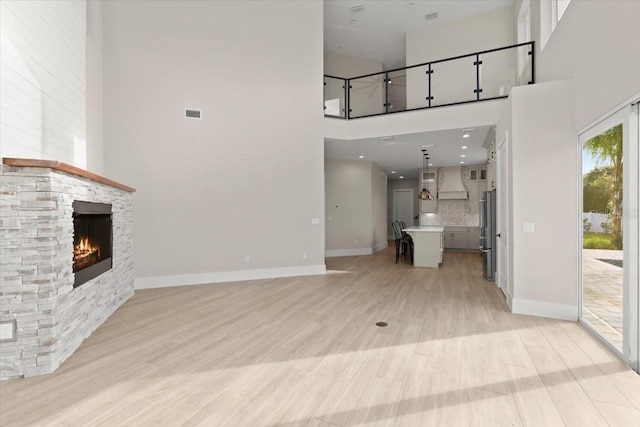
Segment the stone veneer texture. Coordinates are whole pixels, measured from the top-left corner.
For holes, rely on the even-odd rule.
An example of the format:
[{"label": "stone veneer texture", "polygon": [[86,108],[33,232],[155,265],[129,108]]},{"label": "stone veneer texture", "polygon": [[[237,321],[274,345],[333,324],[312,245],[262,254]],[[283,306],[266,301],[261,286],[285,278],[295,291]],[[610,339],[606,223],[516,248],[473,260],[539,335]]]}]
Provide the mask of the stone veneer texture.
[{"label": "stone veneer texture", "polygon": [[[134,294],[133,247],[133,194],[89,179],[46,168],[12,167],[2,165],[0,171],[0,321],[17,320],[16,341],[0,343],[0,379],[34,376],[53,372],[79,347],[83,340],[99,327],[113,312]],[[112,269],[74,289],[72,204],[74,200],[112,204],[113,244]]]}]

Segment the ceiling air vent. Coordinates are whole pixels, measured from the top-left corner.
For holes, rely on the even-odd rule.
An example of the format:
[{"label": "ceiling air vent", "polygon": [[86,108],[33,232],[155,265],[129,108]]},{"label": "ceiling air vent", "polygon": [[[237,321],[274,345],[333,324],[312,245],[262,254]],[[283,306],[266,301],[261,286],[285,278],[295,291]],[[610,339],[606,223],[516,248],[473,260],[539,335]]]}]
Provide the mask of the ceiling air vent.
[{"label": "ceiling air vent", "polygon": [[363,5],[359,5],[355,6],[350,8],[350,9],[352,13],[360,13],[365,11],[365,6]]},{"label": "ceiling air vent", "polygon": [[186,109],[185,112],[185,117],[188,118],[197,119],[201,119],[201,110],[193,109]]},{"label": "ceiling air vent", "polygon": [[435,13],[432,13],[425,15],[425,19],[429,21],[429,20],[433,20],[438,18],[439,15],[438,12],[433,12]]}]

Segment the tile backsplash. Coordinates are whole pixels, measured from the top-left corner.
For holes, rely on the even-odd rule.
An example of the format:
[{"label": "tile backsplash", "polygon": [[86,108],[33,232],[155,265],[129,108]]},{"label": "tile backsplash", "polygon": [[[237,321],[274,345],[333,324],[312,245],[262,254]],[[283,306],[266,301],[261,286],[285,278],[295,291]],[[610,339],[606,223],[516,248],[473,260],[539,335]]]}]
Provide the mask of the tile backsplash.
[{"label": "tile backsplash", "polygon": [[[420,214],[419,225],[448,225],[471,226],[479,226],[479,214],[470,212],[469,200],[438,200],[437,209],[438,213],[426,213]],[[469,188],[469,167],[462,167],[462,178],[463,184],[468,191]],[[443,181],[441,171],[438,172],[438,189],[440,189]]]},{"label": "tile backsplash", "polygon": [[425,213],[420,215],[420,225],[449,225],[472,226],[479,226],[479,214],[469,212],[469,200],[438,200],[438,213]]}]

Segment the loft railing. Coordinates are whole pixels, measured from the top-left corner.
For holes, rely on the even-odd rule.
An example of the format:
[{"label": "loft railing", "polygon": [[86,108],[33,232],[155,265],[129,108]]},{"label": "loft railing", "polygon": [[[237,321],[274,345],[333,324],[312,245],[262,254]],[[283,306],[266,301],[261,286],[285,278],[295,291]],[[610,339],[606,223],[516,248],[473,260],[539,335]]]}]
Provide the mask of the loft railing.
[{"label": "loft railing", "polygon": [[350,78],[324,75],[324,117],[351,119],[438,107],[507,98],[512,87],[534,83],[534,41],[424,63],[396,69]]}]

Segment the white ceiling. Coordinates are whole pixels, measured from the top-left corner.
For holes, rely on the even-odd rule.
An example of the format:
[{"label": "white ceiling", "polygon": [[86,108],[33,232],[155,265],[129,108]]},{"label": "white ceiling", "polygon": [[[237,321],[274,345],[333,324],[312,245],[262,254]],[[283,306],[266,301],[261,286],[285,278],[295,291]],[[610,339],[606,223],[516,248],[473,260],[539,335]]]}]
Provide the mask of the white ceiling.
[{"label": "white ceiling", "polygon": [[[393,1],[381,0],[324,0],[324,50],[346,54],[353,56],[381,60],[387,70],[413,64],[405,64],[405,32],[420,30],[446,22],[455,20],[501,8],[512,4],[514,0],[397,0]],[[438,12],[438,18],[428,21],[424,15]],[[351,8],[360,5],[364,6],[364,11],[354,13]]]},{"label": "white ceiling", "polygon": [[[483,126],[469,129],[476,129],[471,131],[460,129],[401,135],[394,136],[392,140],[382,140],[378,138],[371,138],[347,141],[334,139],[325,139],[325,157],[332,159],[343,159],[372,162],[386,170],[390,179],[397,179],[401,175],[407,178],[417,177],[417,170],[423,166],[422,153],[421,149],[425,146],[434,145],[426,148],[434,168],[445,166],[461,165],[460,161],[465,161],[464,165],[472,165],[485,164],[487,156],[483,143],[491,126]],[[463,134],[469,134],[469,138],[463,138]],[[461,149],[465,145],[468,149]]]}]

